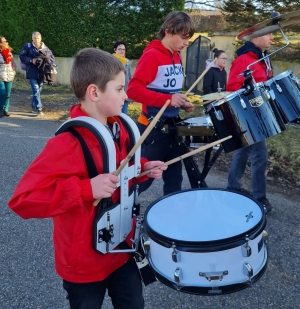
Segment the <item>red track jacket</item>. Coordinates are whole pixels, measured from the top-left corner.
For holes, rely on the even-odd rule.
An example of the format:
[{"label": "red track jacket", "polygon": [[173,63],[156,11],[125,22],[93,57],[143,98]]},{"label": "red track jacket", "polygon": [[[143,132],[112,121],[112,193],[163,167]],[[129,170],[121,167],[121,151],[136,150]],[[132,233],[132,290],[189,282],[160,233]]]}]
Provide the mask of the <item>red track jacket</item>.
[{"label": "red track jacket", "polygon": [[[81,146],[77,139],[70,133],[62,133],[48,141],[44,149],[29,167],[21,179],[9,203],[9,207],[16,213],[24,219],[33,218],[52,218],[54,226],[53,236],[55,253],[55,261],[57,273],[65,280],[78,283],[93,282],[103,280],[112,272],[126,263],[131,256],[125,253],[115,254],[101,254],[95,251],[92,246],[93,234],[93,223],[96,213],[96,209],[93,205],[93,199],[91,186]],[[81,127],[75,128],[84,138],[94,159],[99,175],[103,171],[101,150],[98,141],[90,131]],[[121,128],[120,135],[120,148],[116,144],[116,162],[118,167],[121,160],[126,159],[129,143],[129,137],[122,124],[117,117],[112,119],[119,122]],[[71,110],[71,118],[87,115],[80,109],[80,105],[74,105]],[[119,199],[119,188],[112,196],[114,203]],[[126,240],[132,238],[132,231]],[[142,163],[147,161],[144,158]]]}]

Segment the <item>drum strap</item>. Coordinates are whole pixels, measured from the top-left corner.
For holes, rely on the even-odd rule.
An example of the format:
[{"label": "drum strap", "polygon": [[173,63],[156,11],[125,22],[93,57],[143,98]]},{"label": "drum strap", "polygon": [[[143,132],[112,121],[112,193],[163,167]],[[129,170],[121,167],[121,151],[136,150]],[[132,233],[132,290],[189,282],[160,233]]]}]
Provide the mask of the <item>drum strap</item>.
[{"label": "drum strap", "polygon": [[[68,131],[76,138],[77,138],[80,143],[84,155],[85,161],[87,168],[89,177],[92,178],[97,176],[98,172],[95,163],[88,147],[85,141],[81,135],[73,128],[69,128]],[[111,198],[103,198],[98,205],[98,209],[97,213],[101,212],[102,210],[107,208],[113,205],[112,200]],[[117,246],[121,249],[131,249],[128,244],[124,241]],[[134,252],[132,255],[135,256]]]},{"label": "drum strap", "polygon": [[[73,128],[69,128],[68,131],[76,138],[77,138],[82,148],[89,177],[90,178],[96,177],[99,174],[96,167],[95,163],[88,147],[85,141],[81,135]],[[111,206],[112,202],[111,198],[105,198],[101,200],[100,204],[96,207],[98,207],[98,213],[104,209],[105,209]]]}]

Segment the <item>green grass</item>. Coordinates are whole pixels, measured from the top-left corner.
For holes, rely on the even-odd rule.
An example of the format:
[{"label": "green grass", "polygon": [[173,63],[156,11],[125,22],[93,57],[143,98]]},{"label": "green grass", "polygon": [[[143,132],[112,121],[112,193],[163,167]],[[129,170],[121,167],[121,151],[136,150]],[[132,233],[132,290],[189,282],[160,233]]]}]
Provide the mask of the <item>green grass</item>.
[{"label": "green grass", "polygon": [[[30,88],[29,80],[26,79],[24,75],[24,74],[17,73],[13,83],[13,89],[18,90],[24,90],[28,91]],[[47,84],[43,85],[43,91],[60,92],[58,93],[64,94],[73,93],[71,86],[54,83],[52,86],[48,85]]]}]

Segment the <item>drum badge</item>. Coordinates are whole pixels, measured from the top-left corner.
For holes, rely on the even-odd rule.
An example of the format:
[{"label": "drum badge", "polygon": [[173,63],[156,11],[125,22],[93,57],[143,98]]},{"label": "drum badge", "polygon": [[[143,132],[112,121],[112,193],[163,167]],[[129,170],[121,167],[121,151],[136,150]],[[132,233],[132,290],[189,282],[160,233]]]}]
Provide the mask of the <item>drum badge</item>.
[{"label": "drum badge", "polygon": [[248,222],[249,222],[250,219],[253,218],[253,214],[252,216],[253,212],[252,210],[248,215],[246,215],[247,220],[245,221]]},{"label": "drum badge", "polygon": [[261,106],[264,102],[262,97],[261,96],[257,96],[259,97],[256,97],[252,99],[249,100],[250,103],[252,107],[257,107]]}]

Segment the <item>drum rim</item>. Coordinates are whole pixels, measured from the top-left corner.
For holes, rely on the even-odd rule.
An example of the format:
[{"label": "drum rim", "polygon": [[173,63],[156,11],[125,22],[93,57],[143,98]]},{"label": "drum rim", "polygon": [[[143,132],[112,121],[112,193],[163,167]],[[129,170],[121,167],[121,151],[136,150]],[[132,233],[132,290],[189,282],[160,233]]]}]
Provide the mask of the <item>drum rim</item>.
[{"label": "drum rim", "polygon": [[[268,85],[268,86],[275,81],[281,80],[283,78],[291,75],[294,73],[290,70],[286,70],[288,71],[285,71],[275,76],[274,76],[268,80],[263,83],[267,85]],[[282,78],[277,78],[280,77]]]},{"label": "drum rim", "polygon": [[[151,203],[146,210],[144,214],[144,219],[143,224],[146,235],[152,240],[162,246],[167,248],[171,248],[175,244],[176,248],[181,251],[186,252],[215,252],[219,251],[228,250],[236,247],[241,246],[247,242],[246,238],[252,240],[259,236],[259,235],[264,229],[266,225],[266,215],[264,210],[262,206],[254,199],[245,194],[235,192],[230,190],[215,188],[197,188],[195,189],[188,189],[172,193],[168,195],[162,197]],[[194,241],[180,240],[163,235],[151,228],[147,221],[147,216],[151,208],[155,205],[160,201],[174,195],[181,193],[193,191],[198,191],[207,190],[221,191],[232,192],[246,197],[254,201],[261,210],[262,216],[258,223],[250,229],[240,234],[232,236],[227,238],[209,241]]]},{"label": "drum rim", "polygon": [[236,91],[223,98],[222,98],[211,103],[213,107],[214,106],[219,106],[233,99],[240,94],[243,94],[245,91],[245,89],[240,89]]}]

